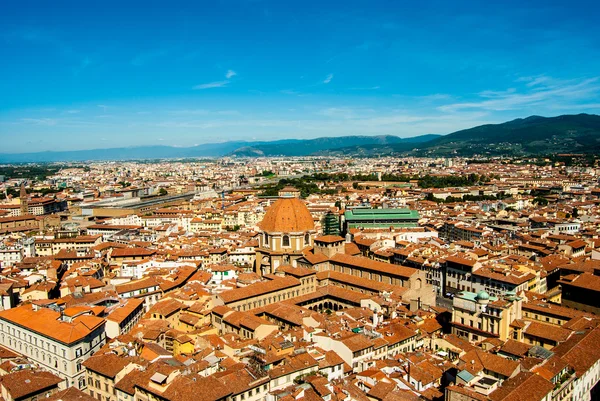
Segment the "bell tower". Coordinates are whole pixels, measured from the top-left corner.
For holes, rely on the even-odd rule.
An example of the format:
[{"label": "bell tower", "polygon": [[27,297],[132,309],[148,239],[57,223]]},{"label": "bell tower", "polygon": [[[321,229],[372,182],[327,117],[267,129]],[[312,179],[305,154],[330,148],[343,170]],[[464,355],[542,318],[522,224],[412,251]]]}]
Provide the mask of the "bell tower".
[{"label": "bell tower", "polygon": [[24,183],[21,183],[20,192],[20,215],[23,216],[29,214],[28,202],[26,189],[25,188]]}]

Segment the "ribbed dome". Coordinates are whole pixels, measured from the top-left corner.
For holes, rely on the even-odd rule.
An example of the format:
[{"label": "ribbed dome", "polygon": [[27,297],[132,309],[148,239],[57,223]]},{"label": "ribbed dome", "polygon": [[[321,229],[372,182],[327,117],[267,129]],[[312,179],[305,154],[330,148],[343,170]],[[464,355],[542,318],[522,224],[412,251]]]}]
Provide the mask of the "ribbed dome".
[{"label": "ribbed dome", "polygon": [[486,292],[482,290],[483,291],[478,292],[476,296],[477,299],[480,300],[489,300],[490,298],[489,294]]},{"label": "ribbed dome", "polygon": [[297,198],[282,198],[271,204],[259,226],[265,232],[272,232],[293,233],[314,230],[314,223],[313,218],[305,204]]}]

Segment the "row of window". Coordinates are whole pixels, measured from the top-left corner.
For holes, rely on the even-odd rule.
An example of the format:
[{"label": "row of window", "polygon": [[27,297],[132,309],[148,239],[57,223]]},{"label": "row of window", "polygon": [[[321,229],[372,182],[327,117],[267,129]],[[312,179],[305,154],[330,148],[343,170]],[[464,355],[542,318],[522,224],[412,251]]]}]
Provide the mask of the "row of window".
[{"label": "row of window", "polygon": [[[17,339],[22,340],[36,347],[38,347],[42,350],[52,351],[54,354],[58,354],[57,346],[49,342],[45,342],[40,339],[39,344],[38,343],[38,338],[29,334],[24,331],[22,332],[16,328],[7,327],[6,332],[11,336],[15,337],[14,339],[9,336],[9,346],[11,346],[14,340],[15,347],[17,344],[17,340]],[[82,354],[82,348],[80,347],[76,349],[76,353],[75,357],[80,357]],[[67,357],[65,348],[61,348],[63,358]],[[0,323],[0,331],[4,331],[4,325]],[[2,343],[4,343],[5,338],[3,332],[1,336]],[[21,347],[22,343],[18,342]]]},{"label": "row of window", "polygon": [[262,385],[264,386],[257,387],[248,391],[248,392],[241,393],[238,399],[238,396],[235,396],[231,397],[232,401],[245,400],[246,398],[246,394],[250,397],[253,395],[258,395],[260,391],[266,392],[267,390],[267,384]]}]

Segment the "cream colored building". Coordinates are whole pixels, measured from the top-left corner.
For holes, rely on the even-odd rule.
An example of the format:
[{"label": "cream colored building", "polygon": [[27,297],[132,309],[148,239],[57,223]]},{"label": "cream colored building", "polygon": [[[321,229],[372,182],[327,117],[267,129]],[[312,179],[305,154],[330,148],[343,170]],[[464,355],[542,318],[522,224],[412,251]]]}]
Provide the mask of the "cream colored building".
[{"label": "cream colored building", "polygon": [[477,342],[486,338],[498,338],[504,341],[510,338],[517,340],[522,340],[522,334],[518,327],[512,324],[522,318],[522,299],[513,292],[507,292],[501,297],[494,297],[483,291],[476,293],[464,291],[457,294],[453,300],[452,333],[464,338],[472,342]]}]

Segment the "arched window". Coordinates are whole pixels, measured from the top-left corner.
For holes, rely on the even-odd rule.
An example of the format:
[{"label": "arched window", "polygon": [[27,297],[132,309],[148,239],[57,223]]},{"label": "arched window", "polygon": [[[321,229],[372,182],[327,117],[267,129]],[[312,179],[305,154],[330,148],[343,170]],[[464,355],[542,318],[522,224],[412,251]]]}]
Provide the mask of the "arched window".
[{"label": "arched window", "polygon": [[285,247],[289,247],[290,245],[290,239],[288,235],[284,235],[282,239],[282,246]]},{"label": "arched window", "polygon": [[267,234],[265,232],[264,237],[264,243],[265,245],[269,245],[269,238]]},{"label": "arched window", "polygon": [[304,243],[305,245],[309,245],[310,243],[310,236],[307,232],[304,237]]}]

